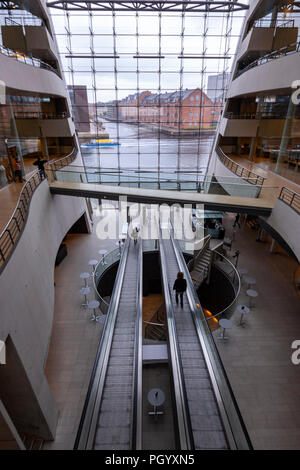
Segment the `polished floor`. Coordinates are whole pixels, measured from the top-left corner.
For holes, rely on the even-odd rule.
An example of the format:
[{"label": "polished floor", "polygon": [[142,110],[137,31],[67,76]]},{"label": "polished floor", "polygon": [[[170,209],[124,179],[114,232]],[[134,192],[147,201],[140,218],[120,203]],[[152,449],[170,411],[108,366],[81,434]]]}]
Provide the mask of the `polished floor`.
[{"label": "polished floor", "polygon": [[1,234],[8,222],[16,206],[23,183],[13,183],[0,189],[0,234]]},{"label": "polished floor", "polygon": [[[59,418],[56,437],[54,442],[44,444],[44,449],[72,449],[75,439],[97,350],[102,332],[102,323],[90,322],[91,312],[81,306],[83,299],[79,292],[82,282],[79,277],[81,272],[90,271],[88,264],[89,259],[100,259],[99,250],[106,249],[110,251],[116,248],[114,240],[99,240],[96,234],[96,228],[101,216],[95,216],[94,221],[94,230],[92,234],[82,235],[68,235],[65,242],[68,248],[68,255],[61,264],[55,270],[55,286],[56,284],[54,318],[52,335],[46,367],[46,375],[59,411]],[[96,298],[92,287],[89,301]]]},{"label": "polished floor", "polygon": [[[259,295],[244,326],[239,326],[240,315],[236,312],[232,318],[233,328],[228,332],[229,340],[224,343],[217,339],[219,332],[214,333],[219,351],[255,449],[300,449],[300,366],[293,365],[291,359],[292,350],[291,345],[293,341],[300,338],[300,302],[294,283],[294,274],[298,267],[297,263],[276,245],[274,253],[270,252],[270,239],[265,242],[256,242],[257,233],[246,226],[235,231],[232,254],[236,249],[240,250],[239,266],[247,269],[250,276],[255,278],[257,282],[255,287]],[[240,304],[247,303],[246,287],[244,283],[239,300]],[[227,232],[232,232],[232,217],[227,224]]]},{"label": "polished floor", "polygon": [[[246,168],[265,178],[264,188],[261,192],[260,197],[269,200],[273,200],[274,196],[278,197],[280,193],[282,187],[286,187],[299,194],[300,192],[300,177],[296,179],[290,178],[291,171],[287,174],[285,172],[285,176],[274,173],[274,164],[270,163],[269,161],[262,164],[262,159],[258,159],[258,163],[249,161],[247,158],[231,154],[230,157],[235,161]],[[293,173],[297,174],[294,170]]]},{"label": "polished floor", "polygon": [[[300,383],[299,366],[294,366],[291,361],[291,343],[300,336],[299,300],[293,281],[297,263],[276,246],[274,253],[270,253],[270,242],[262,243],[255,242],[257,233],[245,226],[233,233],[232,224],[233,214],[227,223],[227,234],[234,234],[233,254],[236,248],[240,250],[239,266],[247,268],[250,275],[256,278],[257,282],[256,288],[259,294],[246,325],[242,327],[238,326],[239,316],[236,312],[232,318],[234,326],[229,332],[230,340],[224,344],[216,339],[217,345],[255,449],[300,449]],[[88,311],[81,308],[79,273],[87,269],[87,260],[97,256],[99,248],[115,249],[114,241],[99,241],[94,231],[92,235],[70,235],[67,240],[69,255],[56,270],[56,298],[53,331],[46,371],[51,388],[59,409],[59,420],[55,442],[45,444],[45,449],[72,449],[102,328],[100,324],[90,323]],[[245,286],[243,287],[239,303],[246,303]],[[100,219],[96,217],[94,228]]]}]

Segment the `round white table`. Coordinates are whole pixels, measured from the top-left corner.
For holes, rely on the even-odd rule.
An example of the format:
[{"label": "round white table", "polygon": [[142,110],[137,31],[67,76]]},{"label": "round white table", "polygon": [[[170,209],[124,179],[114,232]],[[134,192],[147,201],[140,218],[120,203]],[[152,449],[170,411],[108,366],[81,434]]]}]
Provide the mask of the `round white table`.
[{"label": "round white table", "polygon": [[103,265],[106,265],[107,264],[105,260],[105,255],[107,254],[108,250],[104,249],[100,249],[102,250],[99,250],[99,254],[102,256],[102,260],[101,261]]},{"label": "round white table", "polygon": [[223,328],[223,332],[222,333],[219,337],[219,339],[226,340],[229,338],[225,336],[225,330],[230,329],[231,329],[233,325],[232,324],[231,320],[225,319],[226,318],[219,320],[219,325]]},{"label": "round white table", "polygon": [[250,308],[244,305],[238,305],[237,310],[241,315],[240,322],[239,324],[242,325],[245,323],[244,320],[244,315],[248,315],[250,312]]},{"label": "round white table", "polygon": [[91,320],[92,321],[96,321],[97,323],[100,317],[100,316],[96,314],[96,310],[99,308],[100,304],[98,301],[94,300],[87,303],[89,304],[87,305],[89,309],[93,310],[93,314]]},{"label": "round white table", "polygon": [[249,307],[253,306],[251,304],[252,299],[256,298],[258,296],[258,292],[257,291],[252,289],[248,289],[246,292],[246,293],[249,298]]},{"label": "round white table", "polygon": [[153,407],[153,411],[152,411],[147,414],[152,415],[154,415],[155,419],[157,419],[157,416],[163,414],[163,412],[157,410],[157,407],[162,406],[165,401],[165,393],[160,389],[154,388],[156,389],[151,389],[148,393],[147,397],[149,402]]},{"label": "round white table", "polygon": [[88,283],[87,281],[90,277],[90,273],[86,272],[84,272],[80,274],[80,278],[84,280],[85,282],[85,286],[83,287],[88,287]]},{"label": "round white table", "polygon": [[93,274],[95,270],[95,266],[98,264],[98,260],[94,259],[93,259],[91,260],[90,260],[88,264],[92,267],[92,274]]},{"label": "round white table", "polygon": [[84,307],[87,307],[88,305],[87,299],[87,295],[90,294],[91,290],[90,287],[82,287],[80,290],[80,294],[84,296],[84,298],[85,302],[81,305]]},{"label": "round white table", "polygon": [[246,285],[247,283],[248,289],[250,289],[250,287],[256,284],[256,279],[251,277],[246,277],[245,280]]}]

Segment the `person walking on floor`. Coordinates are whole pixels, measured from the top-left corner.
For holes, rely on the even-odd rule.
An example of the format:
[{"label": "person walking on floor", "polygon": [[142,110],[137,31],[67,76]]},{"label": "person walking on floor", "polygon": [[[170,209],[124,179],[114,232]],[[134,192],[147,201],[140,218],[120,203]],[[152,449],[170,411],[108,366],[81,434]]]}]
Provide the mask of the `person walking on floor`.
[{"label": "person walking on floor", "polygon": [[187,288],[187,283],[185,279],[184,280],[184,276],[183,272],[178,272],[177,277],[177,278],[174,283],[173,290],[175,290],[176,305],[177,303],[177,306],[179,302],[179,298],[180,296],[180,300],[181,308],[183,308],[183,295]]},{"label": "person walking on floor", "polygon": [[237,214],[235,218],[234,225],[233,223],[233,227],[234,229],[237,224],[240,229],[241,227],[239,221],[240,218],[240,214]]},{"label": "person walking on floor", "polygon": [[38,156],[38,160],[37,160],[32,164],[39,167],[38,168],[41,180],[42,180],[47,177],[46,174],[44,166],[45,163],[47,163],[47,160],[42,160],[40,156]]},{"label": "person walking on floor", "polygon": [[13,163],[13,164],[15,179],[17,182],[17,178],[21,184],[23,182],[25,181],[22,176],[22,168],[20,160],[17,158],[16,157]]}]

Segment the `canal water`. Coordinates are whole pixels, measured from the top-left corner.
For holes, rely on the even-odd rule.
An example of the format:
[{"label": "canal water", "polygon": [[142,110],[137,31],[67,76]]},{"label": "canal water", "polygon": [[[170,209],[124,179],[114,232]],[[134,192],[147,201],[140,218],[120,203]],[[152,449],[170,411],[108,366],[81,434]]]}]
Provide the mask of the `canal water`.
[{"label": "canal water", "polygon": [[160,172],[161,171],[180,174],[180,172],[198,172],[204,174],[207,166],[211,149],[213,143],[214,135],[207,135],[188,137],[174,137],[164,134],[141,125],[119,123],[103,121],[105,132],[109,134],[110,138],[120,143],[121,146],[96,148],[82,149],[82,153],[85,166],[101,169],[136,170],[148,170]]}]

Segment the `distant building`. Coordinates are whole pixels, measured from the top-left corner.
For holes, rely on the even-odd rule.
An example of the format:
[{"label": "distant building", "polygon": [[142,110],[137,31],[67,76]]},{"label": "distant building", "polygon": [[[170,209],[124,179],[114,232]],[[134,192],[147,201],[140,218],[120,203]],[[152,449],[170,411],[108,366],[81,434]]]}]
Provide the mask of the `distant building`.
[{"label": "distant building", "polygon": [[102,114],[102,116],[111,121],[117,121],[121,120],[119,105],[119,103],[117,100],[113,100],[111,101],[106,103],[106,108],[103,108],[103,105],[100,109],[102,108],[102,110],[105,109]]},{"label": "distant building", "polygon": [[73,114],[76,128],[78,132],[90,132],[90,123],[89,108],[87,92],[87,87],[82,85],[77,85],[73,86],[69,85],[68,89],[72,106]]},{"label": "distant building", "polygon": [[221,103],[213,103],[205,93],[200,88],[188,90],[189,89],[174,92],[158,94],[152,94],[149,90],[138,94],[130,95],[119,103],[119,107],[122,120],[129,122],[151,123],[170,130],[186,130],[209,129],[216,127],[220,114],[221,108]]},{"label": "distant building", "polygon": [[229,73],[224,73],[208,76],[207,92],[207,96],[214,102],[223,101],[225,98],[225,93],[228,87],[228,86],[230,79],[231,74]]}]

